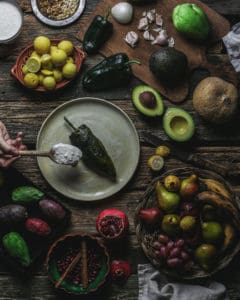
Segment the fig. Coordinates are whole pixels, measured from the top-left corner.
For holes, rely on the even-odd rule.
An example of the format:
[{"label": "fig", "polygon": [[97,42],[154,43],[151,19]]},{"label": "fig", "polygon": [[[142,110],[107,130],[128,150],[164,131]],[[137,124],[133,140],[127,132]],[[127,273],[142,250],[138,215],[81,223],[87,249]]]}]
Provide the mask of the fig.
[{"label": "fig", "polygon": [[35,202],[43,198],[44,194],[43,192],[38,189],[34,187],[28,186],[21,186],[13,190],[12,195],[12,200],[16,203],[30,203]]},{"label": "fig", "polygon": [[180,221],[180,217],[177,215],[171,214],[169,214],[164,216],[161,227],[163,231],[164,232],[169,235],[174,236],[178,234],[180,230],[180,225],[179,227]]},{"label": "fig", "polygon": [[206,222],[202,223],[202,234],[203,240],[207,243],[214,244],[218,244],[223,241],[224,233],[223,228],[220,223],[211,221],[212,222]]},{"label": "fig", "polygon": [[9,255],[17,260],[22,266],[27,267],[29,266],[31,261],[29,253],[29,250],[25,241],[19,233],[15,232],[10,232],[3,236],[2,242],[4,247],[4,248]]},{"label": "fig", "polygon": [[195,251],[195,257],[198,262],[200,265],[204,270],[208,270],[212,269],[216,261],[217,255],[217,250],[215,246],[210,244],[201,244]]},{"label": "fig", "polygon": [[117,283],[122,283],[126,281],[130,275],[131,273],[131,267],[128,261],[122,260],[113,260],[111,264],[111,269],[110,271],[112,280]]},{"label": "fig", "polygon": [[66,214],[66,212],[62,206],[58,203],[52,200],[48,199],[44,199],[39,202],[39,206],[43,213],[49,220],[58,221],[63,220]]},{"label": "fig", "polygon": [[177,192],[179,190],[180,186],[180,180],[177,176],[171,175],[167,176],[164,180],[164,185],[166,189],[170,192]]},{"label": "fig", "polygon": [[27,230],[30,232],[39,236],[46,236],[50,234],[51,233],[51,229],[49,225],[44,221],[40,219],[36,218],[30,218],[26,220],[25,225],[26,230]]},{"label": "fig", "polygon": [[151,208],[147,209],[142,209],[139,213],[140,220],[141,218],[145,224],[149,226],[153,226],[160,223],[163,215],[159,208]]},{"label": "fig", "polygon": [[0,208],[0,225],[6,225],[8,226],[15,225],[24,221],[27,217],[28,216],[26,208],[21,205],[13,204],[9,204],[11,205],[7,205]]},{"label": "fig", "polygon": [[192,216],[186,216],[181,219],[180,224],[181,229],[185,232],[193,232],[195,228],[196,224],[196,218]]}]

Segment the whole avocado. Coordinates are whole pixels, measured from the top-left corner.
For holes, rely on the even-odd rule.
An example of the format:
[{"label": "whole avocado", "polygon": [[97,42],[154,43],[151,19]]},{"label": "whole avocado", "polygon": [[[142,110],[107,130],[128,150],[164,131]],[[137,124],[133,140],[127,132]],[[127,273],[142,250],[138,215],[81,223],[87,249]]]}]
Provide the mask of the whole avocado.
[{"label": "whole avocado", "polygon": [[208,19],[205,13],[204,12],[198,5],[190,3],[185,3],[175,7],[173,11],[172,17],[175,28],[185,36],[194,40],[199,41],[205,40],[208,36],[210,31],[210,27]]},{"label": "whole avocado", "polygon": [[174,48],[169,47],[167,48],[162,48],[158,50],[152,54],[149,60],[149,67],[151,71],[158,80],[170,86],[175,86],[186,76],[188,67],[188,59],[184,53]]}]

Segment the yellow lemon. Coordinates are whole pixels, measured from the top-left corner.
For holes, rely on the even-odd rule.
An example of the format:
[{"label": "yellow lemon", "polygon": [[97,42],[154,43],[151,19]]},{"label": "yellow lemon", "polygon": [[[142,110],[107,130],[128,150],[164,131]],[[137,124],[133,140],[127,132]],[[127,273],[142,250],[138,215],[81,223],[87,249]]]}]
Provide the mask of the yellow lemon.
[{"label": "yellow lemon", "polygon": [[50,53],[51,53],[59,48],[56,46],[51,46],[50,49]]},{"label": "yellow lemon", "polygon": [[77,71],[77,66],[74,64],[70,62],[71,63],[67,63],[63,66],[62,73],[65,78],[70,79],[74,77],[76,75]]},{"label": "yellow lemon", "polygon": [[37,73],[40,69],[41,68],[41,64],[40,60],[36,57],[29,57],[26,62],[26,65],[29,71],[29,72],[33,73]]},{"label": "yellow lemon", "polygon": [[66,52],[67,55],[71,55],[73,51],[73,46],[72,42],[67,40],[65,40],[61,41],[58,45],[58,48]]},{"label": "yellow lemon", "polygon": [[50,76],[48,76],[44,78],[43,81],[43,85],[45,89],[50,90],[54,89],[56,85],[56,81],[55,81],[54,77]]},{"label": "yellow lemon", "polygon": [[44,75],[42,74],[38,74],[38,76],[39,84],[42,85],[44,77]]},{"label": "yellow lemon", "polygon": [[22,70],[22,71],[25,76],[28,72],[29,73],[28,67],[25,65],[23,65]]},{"label": "yellow lemon", "polygon": [[38,85],[39,81],[38,76],[34,73],[27,73],[24,77],[24,81],[25,85],[29,88],[36,88]]},{"label": "yellow lemon", "polygon": [[48,37],[42,36],[38,36],[38,37],[34,39],[34,43],[33,43],[35,51],[39,54],[43,54],[48,53],[50,49],[51,43]]},{"label": "yellow lemon", "polygon": [[38,57],[36,58],[40,59],[40,55],[35,51],[33,51],[30,56],[31,57]]},{"label": "yellow lemon", "polygon": [[67,55],[66,52],[60,49],[56,49],[58,50],[53,50],[51,53],[51,55],[52,61],[55,66],[61,66],[65,64],[67,59]]},{"label": "yellow lemon", "polygon": [[51,70],[43,69],[41,70],[41,74],[43,74],[45,76],[49,76],[53,75],[53,72]]},{"label": "yellow lemon", "polygon": [[62,81],[63,77],[62,72],[60,70],[56,69],[53,70],[53,75],[56,81],[57,82],[58,82]]},{"label": "yellow lemon", "polygon": [[67,63],[70,62],[70,63],[74,63],[74,59],[72,57],[68,57],[67,59]]},{"label": "yellow lemon", "polygon": [[49,54],[43,54],[41,57],[41,63],[43,66],[49,64],[51,61],[51,55]]}]

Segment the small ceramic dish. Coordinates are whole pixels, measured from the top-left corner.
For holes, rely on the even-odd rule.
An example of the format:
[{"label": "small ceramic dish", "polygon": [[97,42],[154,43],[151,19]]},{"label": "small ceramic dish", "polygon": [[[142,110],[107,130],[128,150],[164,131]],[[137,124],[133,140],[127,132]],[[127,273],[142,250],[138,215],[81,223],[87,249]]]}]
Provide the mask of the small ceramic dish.
[{"label": "small ceramic dish", "polygon": [[84,233],[78,232],[65,235],[56,241],[49,250],[46,261],[46,266],[49,278],[54,285],[54,287],[71,262],[78,254],[81,249],[82,242],[86,240],[87,254],[87,275],[88,283],[86,288],[83,287],[81,269],[82,271],[82,259],[80,258],[76,265],[67,275],[58,288],[59,290],[71,295],[86,295],[95,292],[106,282],[110,269],[110,258],[106,248],[97,238]]},{"label": "small ceramic dish", "polygon": [[38,19],[42,22],[50,26],[57,27],[62,27],[70,24],[76,21],[81,15],[82,14],[86,4],[86,0],[79,0],[75,12],[68,17],[63,19],[57,20],[51,19],[49,18],[41,12],[41,10],[39,6],[39,0],[31,0],[31,3],[33,12]]},{"label": "small ceramic dish", "polygon": [[[70,79],[64,79],[60,82],[57,83],[55,89],[51,90],[46,90],[43,86],[39,86],[36,88],[32,89],[32,90],[40,92],[48,92],[55,91],[66,86],[76,77],[79,72],[81,68],[82,64],[86,57],[86,53],[79,48],[75,46],[74,47],[73,54],[73,58],[75,63],[77,67],[77,72],[74,78]],[[26,62],[30,55],[34,50],[33,45],[29,45],[20,53],[16,61],[16,63],[12,68],[10,72],[12,77],[13,77],[19,81],[24,87],[26,87],[24,83],[24,75],[22,71],[22,67]],[[51,45],[56,45],[62,40],[58,39],[52,39],[51,41]]]}]

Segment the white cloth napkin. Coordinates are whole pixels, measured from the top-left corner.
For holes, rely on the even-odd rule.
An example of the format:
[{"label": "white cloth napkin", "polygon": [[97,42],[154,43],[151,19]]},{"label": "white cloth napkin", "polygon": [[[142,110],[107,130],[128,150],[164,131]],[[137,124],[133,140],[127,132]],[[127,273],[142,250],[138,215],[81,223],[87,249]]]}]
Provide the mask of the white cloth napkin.
[{"label": "white cloth napkin", "polygon": [[174,282],[169,280],[162,274],[151,265],[149,264],[142,264],[138,266],[138,275],[139,295],[138,300],[229,300],[229,297],[227,295],[225,286],[222,284],[214,281],[210,281],[204,286],[200,285],[186,284]]},{"label": "white cloth napkin", "polygon": [[231,62],[236,71],[236,72],[240,72],[240,22],[233,26],[231,31],[225,36],[223,37],[223,41],[227,50]]}]

